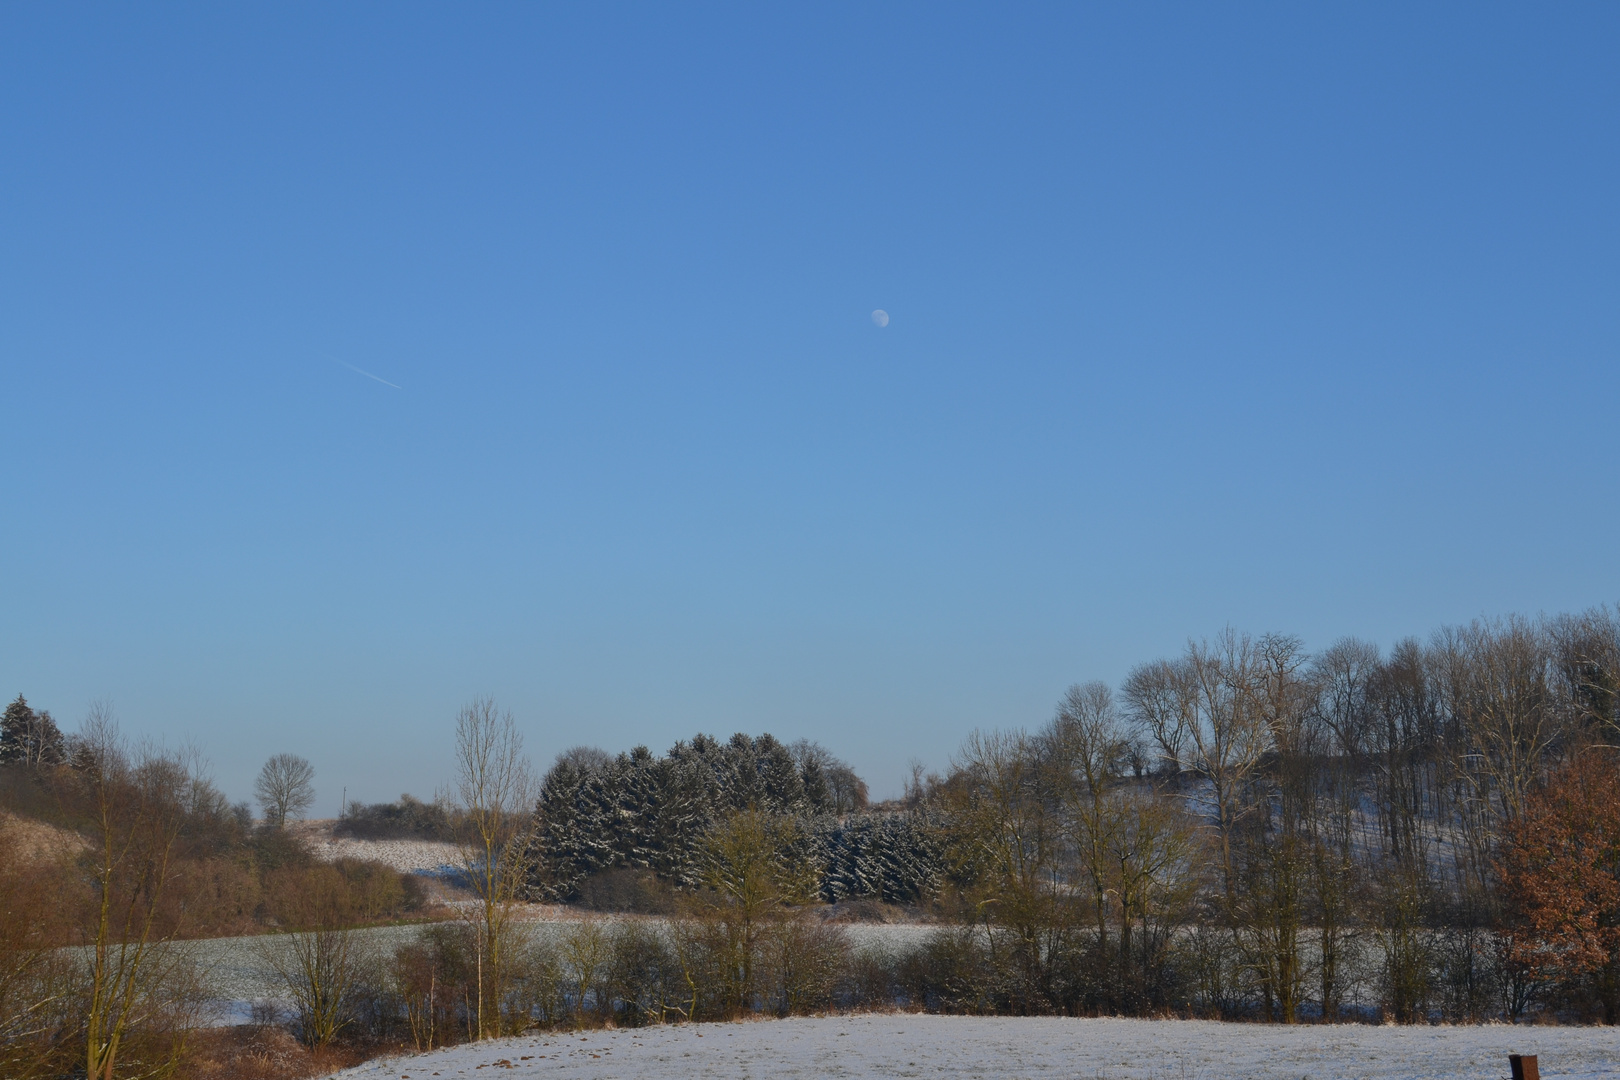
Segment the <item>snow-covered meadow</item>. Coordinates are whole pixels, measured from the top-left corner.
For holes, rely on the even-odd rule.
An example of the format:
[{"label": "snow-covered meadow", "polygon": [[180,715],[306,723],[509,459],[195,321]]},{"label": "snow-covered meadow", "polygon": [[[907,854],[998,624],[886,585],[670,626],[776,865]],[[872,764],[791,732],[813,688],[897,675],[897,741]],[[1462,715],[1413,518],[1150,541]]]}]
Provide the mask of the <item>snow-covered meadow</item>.
[{"label": "snow-covered meadow", "polygon": [[402,873],[412,873],[432,877],[452,876],[461,864],[461,852],[455,845],[447,842],[418,839],[365,839],[336,835],[337,820],[319,819],[297,823],[289,828],[304,843],[315,858],[328,862],[343,859],[353,859],[380,863]]},{"label": "snow-covered meadow", "polygon": [[782,1080],[829,1077],[1042,1078],[1162,1078],[1166,1080],[1429,1078],[1449,1080],[1504,1080],[1510,1053],[1537,1054],[1547,1079],[1620,1077],[1620,1029],[1528,1026],[1291,1026],[1170,1020],[959,1017],[905,1014],[856,1015],[549,1034],[490,1041],[401,1058],[379,1059],[335,1075],[348,1080],[451,1080],[494,1068],[511,1077],[649,1080]]}]

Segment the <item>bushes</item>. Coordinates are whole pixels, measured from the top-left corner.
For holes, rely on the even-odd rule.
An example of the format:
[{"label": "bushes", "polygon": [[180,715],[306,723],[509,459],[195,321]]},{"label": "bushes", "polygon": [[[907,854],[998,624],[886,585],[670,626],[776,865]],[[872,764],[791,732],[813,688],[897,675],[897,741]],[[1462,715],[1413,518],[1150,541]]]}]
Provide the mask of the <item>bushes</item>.
[{"label": "bushes", "polygon": [[851,949],[845,928],[807,917],[798,917],[770,924],[760,942],[761,962],[758,966],[760,976],[757,992],[761,1010],[779,1016],[797,1015],[822,1011],[833,1005],[836,993],[850,969]]},{"label": "bushes", "polygon": [[[861,994],[873,1004],[897,982],[888,966],[871,955],[861,954],[865,969],[858,968],[845,929],[804,916],[772,921],[756,936],[755,955],[745,965],[736,953],[736,940],[719,919],[690,915],[666,921],[586,918],[561,924],[522,924],[525,932],[507,945],[511,959],[499,1008],[504,1032],[531,1027],[641,1026],[684,1020],[717,1020],[753,1013],[787,1016],[844,1006]],[[398,1032],[420,1049],[474,1039],[477,1032],[478,940],[474,928],[465,922],[429,925],[380,964],[377,977],[351,1008],[370,1009],[365,1027],[372,1036]],[[752,973],[746,986],[739,982],[744,966]]]},{"label": "bushes", "polygon": [[442,802],[425,803],[407,794],[402,794],[398,802],[366,805],[352,801],[345,809],[344,815],[334,829],[334,835],[363,839],[406,839],[449,841],[453,839],[453,824],[448,811]]},{"label": "bushes", "polygon": [[27,858],[12,829],[0,822],[0,927],[0,1076],[24,1079],[48,1073],[66,1053],[68,1038],[76,1023],[70,999],[74,972],[67,956],[54,947],[63,942],[67,928],[60,899],[61,868],[46,861]]},{"label": "bushes", "polygon": [[675,891],[669,883],[650,871],[622,868],[597,873],[583,880],[578,887],[579,905],[593,911],[658,915],[674,913],[676,905]]}]

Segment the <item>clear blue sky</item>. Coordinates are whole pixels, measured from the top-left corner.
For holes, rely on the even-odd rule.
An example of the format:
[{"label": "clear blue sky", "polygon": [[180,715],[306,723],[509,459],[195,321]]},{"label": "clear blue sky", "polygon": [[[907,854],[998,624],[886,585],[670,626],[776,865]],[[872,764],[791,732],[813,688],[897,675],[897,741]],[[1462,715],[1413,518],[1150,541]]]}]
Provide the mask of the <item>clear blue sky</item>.
[{"label": "clear blue sky", "polygon": [[7,4],[0,20],[0,683],[75,724],[92,698],[111,698],[129,730],[202,745],[234,798],[269,753],[294,750],[315,761],[321,803],[428,793],[448,778],[449,721],[463,700],[490,692],[518,716],[537,762],[578,741],[615,749],[740,730],[819,739],[892,794],[912,756],[938,769],[973,726],[1039,725],[1068,683],[1107,678],[1224,627],[1297,632],[1314,648],[1351,633],[1383,643],[1484,614],[1571,610],[1620,599],[1620,62],[1620,9],[1612,5],[501,6]]}]

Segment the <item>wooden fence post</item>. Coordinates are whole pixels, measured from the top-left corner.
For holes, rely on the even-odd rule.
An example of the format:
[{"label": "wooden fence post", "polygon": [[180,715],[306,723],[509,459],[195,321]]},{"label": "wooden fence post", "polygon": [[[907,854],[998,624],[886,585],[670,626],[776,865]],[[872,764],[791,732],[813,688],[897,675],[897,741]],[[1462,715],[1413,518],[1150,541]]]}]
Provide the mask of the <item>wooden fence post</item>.
[{"label": "wooden fence post", "polygon": [[1509,1056],[1510,1069],[1513,1080],[1540,1080],[1537,1055],[1522,1055],[1514,1054]]}]

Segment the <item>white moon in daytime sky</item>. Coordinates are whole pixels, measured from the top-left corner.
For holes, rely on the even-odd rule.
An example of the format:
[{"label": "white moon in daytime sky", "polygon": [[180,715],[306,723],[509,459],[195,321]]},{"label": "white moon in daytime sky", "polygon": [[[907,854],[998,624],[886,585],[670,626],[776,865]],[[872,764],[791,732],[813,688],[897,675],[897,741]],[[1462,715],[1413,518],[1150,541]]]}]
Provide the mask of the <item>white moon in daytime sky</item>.
[{"label": "white moon in daytime sky", "polygon": [[871,320],[879,327],[886,327],[890,321],[890,315],[884,310],[878,309],[871,312]]}]

